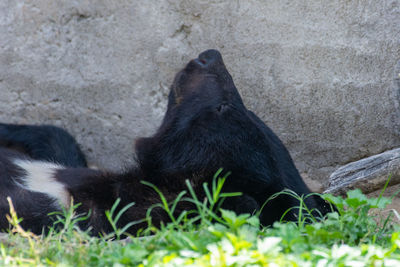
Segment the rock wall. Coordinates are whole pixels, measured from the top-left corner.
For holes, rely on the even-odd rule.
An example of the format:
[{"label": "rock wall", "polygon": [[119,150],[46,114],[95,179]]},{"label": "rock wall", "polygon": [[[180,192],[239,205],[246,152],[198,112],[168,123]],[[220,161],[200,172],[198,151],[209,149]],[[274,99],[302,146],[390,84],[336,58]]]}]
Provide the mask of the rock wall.
[{"label": "rock wall", "polygon": [[170,0],[129,1],[123,0],[43,0],[30,1],[1,0],[0,5],[0,120],[4,122],[33,123],[51,123],[64,127],[77,137],[92,163],[114,170],[122,168],[133,160],[132,148],[135,138],[152,134],[160,122],[166,106],[166,97],[175,72],[204,49],[216,48],[221,51],[247,106],[258,114],[281,138],[288,147],[298,167],[315,190],[325,186],[330,172],[338,166],[400,145],[399,83],[394,80],[399,79],[400,39],[400,2],[396,0],[330,1],[309,1],[251,0],[247,1],[217,0],[180,1]]}]

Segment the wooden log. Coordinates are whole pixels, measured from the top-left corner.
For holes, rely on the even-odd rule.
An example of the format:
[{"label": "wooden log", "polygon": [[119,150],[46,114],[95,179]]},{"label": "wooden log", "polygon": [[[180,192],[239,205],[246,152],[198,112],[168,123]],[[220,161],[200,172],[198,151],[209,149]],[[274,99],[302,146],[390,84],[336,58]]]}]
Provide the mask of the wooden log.
[{"label": "wooden log", "polygon": [[382,189],[388,178],[391,176],[390,185],[394,185],[400,183],[400,148],[398,148],[354,162],[348,164],[341,167],[331,174],[329,181],[329,188],[323,192],[338,195],[343,195],[348,191],[357,188],[361,189],[365,193],[367,193]]}]

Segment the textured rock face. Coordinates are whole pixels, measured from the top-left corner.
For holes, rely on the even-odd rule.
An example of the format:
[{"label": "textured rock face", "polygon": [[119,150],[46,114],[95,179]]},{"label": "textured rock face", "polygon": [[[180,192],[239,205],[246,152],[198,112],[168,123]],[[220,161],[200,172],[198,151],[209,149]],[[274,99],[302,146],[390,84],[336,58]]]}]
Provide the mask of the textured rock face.
[{"label": "textured rock face", "polygon": [[171,1],[163,0],[133,1],[113,0],[55,1],[51,0],[23,1],[4,0],[0,2],[0,120],[6,122],[33,123],[50,123],[65,127],[78,139],[89,156],[90,161],[106,168],[120,169],[133,159],[132,148],[135,137],[151,134],[160,122],[165,108],[168,88],[176,71],[192,58],[205,49],[216,48],[221,51],[247,106],[258,114],[281,138],[290,150],[300,171],[315,183],[314,189],[326,184],[330,173],[335,167],[400,145],[399,81],[400,68],[396,65],[400,57],[400,2],[395,0],[373,1],[283,1],[279,0],[257,1]]}]

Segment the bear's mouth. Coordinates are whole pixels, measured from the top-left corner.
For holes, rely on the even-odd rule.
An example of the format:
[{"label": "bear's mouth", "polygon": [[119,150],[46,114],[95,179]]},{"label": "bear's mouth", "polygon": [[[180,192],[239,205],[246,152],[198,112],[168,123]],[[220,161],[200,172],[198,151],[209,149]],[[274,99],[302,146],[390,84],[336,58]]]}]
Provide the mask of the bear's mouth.
[{"label": "bear's mouth", "polygon": [[202,67],[206,66],[207,63],[206,60],[198,58],[194,59],[193,58],[193,63],[196,64],[197,64]]}]

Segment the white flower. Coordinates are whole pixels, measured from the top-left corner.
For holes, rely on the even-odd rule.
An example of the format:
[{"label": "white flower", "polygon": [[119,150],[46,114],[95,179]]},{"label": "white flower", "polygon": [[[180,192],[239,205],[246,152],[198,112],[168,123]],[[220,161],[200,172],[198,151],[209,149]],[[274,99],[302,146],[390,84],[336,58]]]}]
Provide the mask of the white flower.
[{"label": "white flower", "polygon": [[235,252],[235,248],[234,247],[230,241],[224,238],[221,242],[221,246],[224,252],[225,252],[229,255],[231,255]]},{"label": "white flower", "polygon": [[190,250],[182,250],[179,252],[180,256],[187,258],[195,258],[200,257],[200,253]]},{"label": "white flower", "polygon": [[362,267],[366,266],[366,262],[362,261],[350,260],[351,261],[347,261],[344,263],[348,266],[355,267]]},{"label": "white flower", "polygon": [[360,256],[361,254],[361,250],[360,252],[359,248],[354,248],[347,245],[344,245],[338,246],[335,244],[332,248],[332,250],[331,255],[333,259],[339,259],[345,256],[347,256],[351,258],[356,258]]},{"label": "white flower", "polygon": [[312,254],[318,256],[320,256],[324,258],[328,258],[329,256],[329,254],[323,251],[319,250],[313,250]]},{"label": "white flower", "polygon": [[374,256],[378,258],[383,259],[385,256],[385,252],[386,252],[383,248],[371,245],[369,246],[368,247],[368,251],[365,257],[368,258]]},{"label": "white flower", "polygon": [[316,267],[326,267],[328,262],[328,260],[326,259],[322,259],[318,261]]},{"label": "white flower", "polygon": [[392,259],[385,259],[383,260],[384,264],[382,265],[389,267],[396,267],[400,266],[400,260]]},{"label": "white flower", "polygon": [[216,265],[216,266],[220,265],[222,258],[225,255],[221,254],[219,247],[215,244],[210,244],[206,246],[210,253],[210,264],[212,265]]},{"label": "white flower", "polygon": [[277,237],[268,237],[261,240],[257,240],[257,246],[258,250],[262,253],[277,253],[282,249],[280,248],[282,247],[278,246],[282,239],[283,238]]},{"label": "white flower", "polygon": [[226,259],[226,265],[228,266],[232,265],[237,266],[248,266],[248,264],[254,261],[250,256],[251,255],[240,255],[236,256],[227,256]]}]

